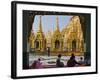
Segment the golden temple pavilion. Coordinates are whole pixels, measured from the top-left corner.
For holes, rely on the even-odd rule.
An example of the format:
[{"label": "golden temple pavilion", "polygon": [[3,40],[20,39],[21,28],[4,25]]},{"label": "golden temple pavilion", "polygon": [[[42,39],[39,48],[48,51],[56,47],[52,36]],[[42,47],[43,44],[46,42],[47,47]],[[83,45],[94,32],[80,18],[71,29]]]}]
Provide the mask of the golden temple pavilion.
[{"label": "golden temple pavilion", "polygon": [[70,22],[61,30],[63,31],[60,31],[59,26],[59,20],[57,16],[56,19],[56,26],[55,24],[56,29],[52,32],[53,31],[48,31],[48,33],[44,34],[43,30],[42,29],[42,20],[40,15],[40,19],[37,33],[35,35],[33,31],[30,32],[29,42],[30,46],[30,48],[35,50],[36,51],[45,52],[47,49],[49,47],[52,54],[57,52],[66,53],[64,54],[68,53],[75,52],[78,54],[78,52],[80,56],[82,52],[83,53],[85,49],[85,45],[83,36],[83,32],[82,30],[79,16],[73,16],[70,20]]}]

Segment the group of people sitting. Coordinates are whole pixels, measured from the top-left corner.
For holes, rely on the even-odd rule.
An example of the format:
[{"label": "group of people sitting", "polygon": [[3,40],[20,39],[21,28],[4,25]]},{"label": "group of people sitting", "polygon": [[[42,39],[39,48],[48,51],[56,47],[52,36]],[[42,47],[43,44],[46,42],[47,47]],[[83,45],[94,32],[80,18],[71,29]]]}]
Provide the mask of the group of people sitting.
[{"label": "group of people sitting", "polygon": [[67,62],[67,66],[66,64],[65,66],[63,62],[61,62],[61,53],[60,55],[59,53],[58,58],[56,62],[56,66],[58,67],[62,67],[66,66],[69,67],[73,67],[77,65],[84,65],[83,58],[81,57],[79,62],[78,63],[75,59],[75,55],[73,53],[70,58]]},{"label": "group of people sitting", "polygon": [[[83,59],[84,58],[80,57],[80,61],[78,63],[75,59],[75,55],[73,54],[71,54],[71,56],[69,60],[68,60],[66,65],[64,65],[64,64],[61,60],[62,55],[60,54],[59,53],[57,60],[56,61],[56,65],[54,66],[59,67],[73,67],[77,65],[83,65],[84,64]],[[43,66],[41,62],[41,61],[40,57],[39,59],[34,61],[30,68],[38,69],[43,68]]]}]

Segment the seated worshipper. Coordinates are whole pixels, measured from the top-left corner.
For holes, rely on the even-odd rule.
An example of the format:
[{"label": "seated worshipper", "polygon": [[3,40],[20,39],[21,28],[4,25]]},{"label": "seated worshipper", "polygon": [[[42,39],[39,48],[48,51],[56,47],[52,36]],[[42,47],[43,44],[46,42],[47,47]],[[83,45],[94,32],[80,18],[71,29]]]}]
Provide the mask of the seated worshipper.
[{"label": "seated worshipper", "polygon": [[36,69],[38,69],[43,68],[42,63],[39,61],[41,61],[40,57],[39,59],[34,61],[31,67],[31,68]]},{"label": "seated worshipper", "polygon": [[37,69],[42,68],[43,68],[41,61],[41,59],[39,58],[36,63],[36,67]]},{"label": "seated worshipper", "polygon": [[67,63],[67,67],[73,67],[77,65],[75,64],[81,64],[79,63],[75,60],[75,57],[73,53]]},{"label": "seated worshipper", "polygon": [[84,57],[80,57],[80,61],[77,63],[80,63],[80,65],[85,65],[83,58]]},{"label": "seated worshipper", "polygon": [[62,62],[61,61],[61,53],[60,55],[59,53],[58,58],[56,61],[56,66],[59,67],[64,67],[64,63]]}]

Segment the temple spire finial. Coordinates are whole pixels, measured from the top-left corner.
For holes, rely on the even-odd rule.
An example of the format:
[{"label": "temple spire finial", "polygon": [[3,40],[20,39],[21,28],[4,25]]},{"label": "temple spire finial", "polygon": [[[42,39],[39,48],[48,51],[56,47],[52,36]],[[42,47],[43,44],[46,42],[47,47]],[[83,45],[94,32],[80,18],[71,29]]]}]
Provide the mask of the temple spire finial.
[{"label": "temple spire finial", "polygon": [[56,18],[56,30],[59,30],[59,27],[58,16]]},{"label": "temple spire finial", "polygon": [[43,16],[40,15],[39,27],[39,31],[43,32],[42,31],[42,22],[41,17]]}]

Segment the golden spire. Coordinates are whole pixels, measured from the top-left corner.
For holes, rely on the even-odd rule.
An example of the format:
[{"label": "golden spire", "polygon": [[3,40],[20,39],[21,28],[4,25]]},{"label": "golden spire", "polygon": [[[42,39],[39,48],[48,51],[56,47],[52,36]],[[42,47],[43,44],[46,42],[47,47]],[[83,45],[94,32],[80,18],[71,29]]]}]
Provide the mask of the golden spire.
[{"label": "golden spire", "polygon": [[40,15],[39,27],[39,31],[42,32],[42,24],[41,17]]},{"label": "golden spire", "polygon": [[56,18],[56,30],[59,31],[59,27],[58,20],[58,15]]}]

